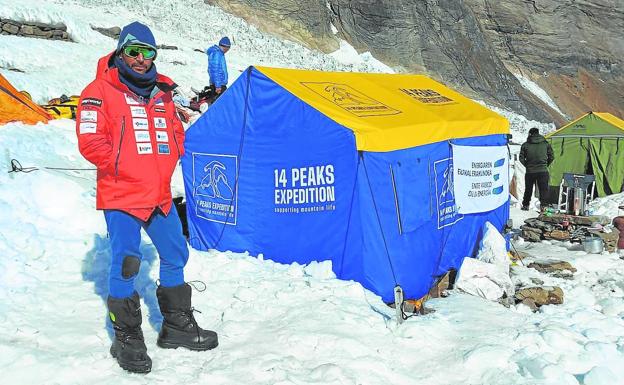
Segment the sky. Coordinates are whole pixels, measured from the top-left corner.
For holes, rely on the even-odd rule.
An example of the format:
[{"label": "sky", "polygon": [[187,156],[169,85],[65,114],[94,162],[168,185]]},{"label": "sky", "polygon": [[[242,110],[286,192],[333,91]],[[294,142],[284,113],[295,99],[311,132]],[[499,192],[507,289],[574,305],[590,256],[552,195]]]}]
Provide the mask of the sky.
[{"label": "sky", "polygon": [[[219,333],[220,347],[208,352],[160,349],[155,345],[161,319],[154,292],[159,260],[152,242],[144,234],[141,247],[145,259],[135,284],[143,302],[143,329],[154,368],[148,376],[125,373],[108,354],[112,334],[106,323],[107,272],[111,257],[103,215],[95,209],[95,176],[93,170],[61,171],[43,167],[93,168],[78,152],[73,120],[58,120],[30,126],[17,122],[0,126],[0,156],[7,172],[11,158],[38,171],[0,174],[0,373],[5,384],[281,384],[486,384],[491,385],[554,384],[613,385],[624,381],[624,262],[617,253],[587,254],[576,244],[552,241],[537,243],[515,241],[515,247],[531,256],[511,267],[511,280],[516,287],[532,287],[537,280],[564,290],[564,304],[545,306],[533,314],[525,305],[507,306],[453,289],[446,298],[429,300],[426,305],[435,311],[397,324],[393,310],[358,283],[336,279],[329,262],[285,265],[244,253],[192,250],[185,279],[196,282],[192,298],[199,324]],[[62,94],[77,94],[94,76],[97,59],[115,48],[115,41],[92,30],[90,26],[109,27],[138,19],[153,27],[158,44],[177,45],[180,49],[160,52],[157,67],[187,90],[207,84],[206,57],[193,49],[204,49],[226,34],[235,41],[227,57],[230,74],[235,75],[251,64],[332,70],[389,72],[393,69],[343,43],[340,51],[328,56],[262,33],[238,19],[199,1],[169,2],[133,1],[0,1],[0,19],[65,23],[75,43],[0,36],[0,72],[18,88],[28,90],[39,103]],[[531,261],[566,260],[578,270],[571,279],[557,278],[526,267]],[[498,110],[511,120],[513,134],[523,139],[531,125],[553,130],[551,123],[531,122],[514,112]],[[624,202],[624,193],[593,201],[592,211],[612,217],[621,214],[617,207]],[[537,211],[521,212],[514,202],[510,214],[517,228],[525,218],[537,216]],[[184,194],[179,173],[174,177],[173,194]]]}]

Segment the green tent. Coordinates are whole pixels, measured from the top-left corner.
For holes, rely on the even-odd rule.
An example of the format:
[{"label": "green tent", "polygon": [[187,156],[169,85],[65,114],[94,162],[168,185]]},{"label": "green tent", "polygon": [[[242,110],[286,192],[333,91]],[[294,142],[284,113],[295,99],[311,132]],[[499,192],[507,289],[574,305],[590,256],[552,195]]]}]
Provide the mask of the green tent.
[{"label": "green tent", "polygon": [[549,168],[551,190],[559,187],[564,173],[591,174],[596,176],[596,189],[599,197],[621,192],[623,187],[624,177],[624,120],[607,113],[589,112],[576,120],[547,135],[546,138],[551,144],[554,152],[555,158]]}]

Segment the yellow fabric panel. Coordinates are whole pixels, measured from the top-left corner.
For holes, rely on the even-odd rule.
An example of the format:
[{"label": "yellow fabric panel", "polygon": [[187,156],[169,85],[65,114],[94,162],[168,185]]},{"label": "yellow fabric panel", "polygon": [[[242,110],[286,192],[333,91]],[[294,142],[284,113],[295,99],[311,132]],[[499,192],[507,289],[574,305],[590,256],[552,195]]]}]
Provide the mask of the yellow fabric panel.
[{"label": "yellow fabric panel", "polygon": [[588,113],[587,113],[583,115],[569,123],[554,131],[545,135],[545,138],[549,138],[554,135],[565,129],[570,126],[574,125],[575,124],[582,119],[588,115],[590,114]]},{"label": "yellow fabric panel", "polygon": [[554,131],[544,136],[547,138],[549,138],[555,135],[569,127],[574,125],[581,120],[586,117],[590,114],[597,116],[606,121],[612,125],[623,130],[624,130],[624,120],[621,119],[609,113],[594,112],[590,112],[583,115],[569,123]]},{"label": "yellow fabric panel", "polygon": [[34,124],[38,122],[47,122],[50,118],[43,108],[36,104],[25,95],[18,91],[0,73],[0,124],[5,124],[14,121],[20,121],[27,124]]},{"label": "yellow fabric panel", "polygon": [[328,72],[262,67],[254,67],[259,71],[293,94],[336,122],[352,130],[355,134],[358,150],[385,152],[438,142],[450,139],[509,133],[509,122],[502,116],[425,76],[404,74],[378,74],[343,72]]},{"label": "yellow fabric panel", "polygon": [[594,113],[594,115],[598,116],[604,120],[617,127],[623,130],[624,130],[624,120],[621,119],[609,113],[604,113],[596,112],[598,113]]}]

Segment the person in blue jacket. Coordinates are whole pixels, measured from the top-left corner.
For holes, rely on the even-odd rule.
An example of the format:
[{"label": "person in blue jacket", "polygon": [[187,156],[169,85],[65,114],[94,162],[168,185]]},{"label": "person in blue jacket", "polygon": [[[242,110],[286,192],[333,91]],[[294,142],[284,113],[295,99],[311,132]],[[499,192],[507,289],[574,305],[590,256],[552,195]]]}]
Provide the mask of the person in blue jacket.
[{"label": "person in blue jacket", "polygon": [[227,37],[222,37],[217,45],[214,45],[206,50],[206,54],[208,55],[208,70],[210,86],[213,94],[215,95],[215,99],[223,93],[227,87],[228,79],[228,75],[225,55],[229,50],[231,46],[231,40]]}]

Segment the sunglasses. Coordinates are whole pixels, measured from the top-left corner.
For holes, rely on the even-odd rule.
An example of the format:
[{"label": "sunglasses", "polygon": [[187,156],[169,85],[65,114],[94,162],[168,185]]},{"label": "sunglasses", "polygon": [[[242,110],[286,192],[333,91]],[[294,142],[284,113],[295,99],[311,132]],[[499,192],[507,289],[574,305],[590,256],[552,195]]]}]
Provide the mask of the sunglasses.
[{"label": "sunglasses", "polygon": [[126,56],[134,58],[138,57],[139,54],[142,54],[143,58],[149,60],[156,58],[156,52],[153,48],[142,46],[136,46],[130,45],[123,48],[123,52]]}]

